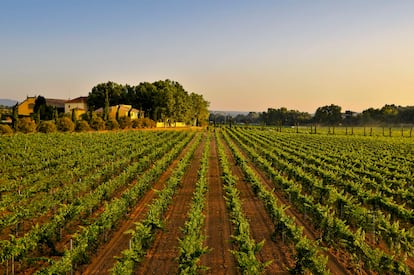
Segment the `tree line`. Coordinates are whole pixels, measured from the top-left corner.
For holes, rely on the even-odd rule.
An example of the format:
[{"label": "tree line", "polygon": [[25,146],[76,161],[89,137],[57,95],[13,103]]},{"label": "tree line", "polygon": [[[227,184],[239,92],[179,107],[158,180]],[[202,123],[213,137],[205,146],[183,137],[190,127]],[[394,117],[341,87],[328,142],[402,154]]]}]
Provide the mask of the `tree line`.
[{"label": "tree line", "polygon": [[314,114],[292,110],[282,107],[277,109],[273,108],[268,108],[267,112],[251,112],[247,114],[239,114],[235,117],[224,114],[210,113],[210,123],[229,124],[230,123],[241,124],[254,124],[280,126],[310,125],[341,126],[385,126],[414,125],[414,106],[397,106],[393,104],[389,104],[385,105],[381,108],[369,108],[360,113],[349,111],[342,112],[342,107],[333,104],[319,107],[318,107]]},{"label": "tree line", "polygon": [[156,121],[160,121],[168,123],[180,122],[184,122],[188,125],[193,125],[202,126],[207,124],[209,113],[208,109],[209,103],[204,99],[202,95],[194,93],[188,93],[179,82],[168,80],[161,80],[151,83],[147,82],[143,82],[136,86],[124,85],[109,81],[109,82],[96,85],[88,95],[87,103],[90,110],[95,110],[102,107],[104,110],[110,106],[121,104],[132,105],[133,108],[144,111],[144,116]]}]

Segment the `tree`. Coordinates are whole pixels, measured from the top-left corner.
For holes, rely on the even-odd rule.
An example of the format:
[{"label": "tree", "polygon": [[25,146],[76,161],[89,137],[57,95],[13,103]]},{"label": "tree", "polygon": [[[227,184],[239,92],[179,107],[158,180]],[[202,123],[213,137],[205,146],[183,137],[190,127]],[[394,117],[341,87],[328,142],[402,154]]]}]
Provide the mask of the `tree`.
[{"label": "tree", "polygon": [[103,118],[106,122],[108,120],[109,116],[109,95],[108,91],[105,91],[105,101],[103,113]]},{"label": "tree", "polygon": [[397,106],[393,104],[391,105],[386,105],[382,107],[381,112],[382,116],[383,116],[382,120],[389,125],[389,124],[396,123],[397,123],[397,120],[399,111]]},{"label": "tree", "polygon": [[127,101],[126,89],[123,85],[119,84],[109,81],[110,82],[99,84],[92,88],[92,91],[89,93],[87,101],[88,108],[91,110],[95,110],[99,108],[104,108],[107,99],[108,103],[108,106],[123,104]]},{"label": "tree", "polygon": [[190,118],[193,122],[192,121],[192,125],[199,126],[204,126],[208,124],[209,114],[208,108],[210,103],[205,100],[204,99],[202,95],[192,93],[190,94],[191,106],[191,114]]},{"label": "tree", "polygon": [[17,126],[19,121],[18,110],[18,103],[17,103],[13,106],[12,115],[12,127],[15,131],[17,130]]},{"label": "tree", "polygon": [[361,123],[365,125],[372,125],[381,123],[382,119],[382,115],[380,110],[378,109],[370,108],[363,111],[360,117]]},{"label": "tree", "polygon": [[414,106],[408,106],[404,107],[401,107],[399,108],[398,119],[400,123],[407,123],[414,124]]},{"label": "tree", "polygon": [[342,121],[341,107],[333,104],[321,107],[319,107],[316,111],[314,117],[314,121],[318,123],[330,125],[337,125],[341,123]]},{"label": "tree", "polygon": [[107,119],[107,107],[122,104],[128,104],[137,109],[144,111],[146,117],[152,118],[155,121],[163,121],[167,123],[173,123],[177,121],[182,121],[188,124],[192,124],[197,120],[200,124],[208,118],[208,102],[203,99],[202,96],[196,94],[191,95],[184,89],[182,85],[177,82],[168,80],[160,80],[153,83],[144,82],[139,84],[138,86],[122,85],[111,82],[99,84],[93,88],[88,97],[88,104],[89,108],[94,110],[100,108],[104,108],[104,119]]},{"label": "tree", "polygon": [[54,117],[54,108],[51,106],[47,105],[46,100],[43,96],[38,96],[35,101],[34,112],[37,124],[38,122],[39,124],[40,120],[52,120]]},{"label": "tree", "polygon": [[298,124],[307,123],[309,122],[311,118],[310,114],[297,111],[298,110],[289,110],[284,107],[278,108],[280,109],[269,108],[267,112],[262,113],[260,119],[265,123],[268,125],[277,125],[279,126],[286,125],[290,126]]},{"label": "tree", "polygon": [[76,123],[77,120],[76,115],[76,110],[74,109],[72,109],[71,118],[72,122],[75,123]]}]

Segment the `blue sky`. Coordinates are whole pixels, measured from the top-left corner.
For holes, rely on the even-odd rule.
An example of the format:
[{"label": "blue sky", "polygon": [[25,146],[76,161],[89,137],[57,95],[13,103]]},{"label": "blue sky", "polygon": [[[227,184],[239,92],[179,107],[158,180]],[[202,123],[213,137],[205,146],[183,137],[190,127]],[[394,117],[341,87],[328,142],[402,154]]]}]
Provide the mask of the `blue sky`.
[{"label": "blue sky", "polygon": [[314,112],[317,107],[333,103],[357,112],[370,107],[380,107],[385,104],[414,105],[414,1],[352,1],[179,1],[122,1],[74,0],[70,1],[24,0],[0,1],[0,98],[23,100],[26,96],[39,95],[57,98],[72,98],[88,94],[94,85],[111,80],[123,84],[135,85],[141,82],[168,78],[180,82],[188,92],[202,93],[211,104],[211,109],[226,110],[264,111],[269,107],[277,108],[282,106],[303,111]]}]

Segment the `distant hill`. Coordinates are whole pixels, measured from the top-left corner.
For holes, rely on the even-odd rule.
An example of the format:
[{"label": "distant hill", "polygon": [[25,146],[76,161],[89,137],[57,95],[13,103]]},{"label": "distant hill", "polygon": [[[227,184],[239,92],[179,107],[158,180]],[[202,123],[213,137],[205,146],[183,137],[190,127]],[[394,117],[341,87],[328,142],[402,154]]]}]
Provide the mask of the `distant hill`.
[{"label": "distant hill", "polygon": [[14,106],[17,102],[17,100],[4,99],[0,99],[0,105],[1,105],[5,106],[10,107]]}]

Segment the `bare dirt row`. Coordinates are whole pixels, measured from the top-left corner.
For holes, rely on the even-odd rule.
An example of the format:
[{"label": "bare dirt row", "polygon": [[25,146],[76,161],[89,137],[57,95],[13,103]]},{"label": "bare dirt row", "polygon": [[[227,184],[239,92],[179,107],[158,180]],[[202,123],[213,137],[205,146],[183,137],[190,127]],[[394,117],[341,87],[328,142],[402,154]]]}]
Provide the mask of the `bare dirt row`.
[{"label": "bare dirt row", "polygon": [[202,265],[207,266],[209,269],[205,272],[208,274],[238,274],[234,257],[230,252],[232,246],[230,242],[230,238],[232,230],[231,225],[223,196],[224,194],[221,177],[221,172],[220,168],[216,142],[213,137],[211,141],[209,162],[208,179],[209,188],[207,196],[206,227],[206,237],[207,235],[206,245],[211,249],[210,253],[203,255],[201,259]]}]

